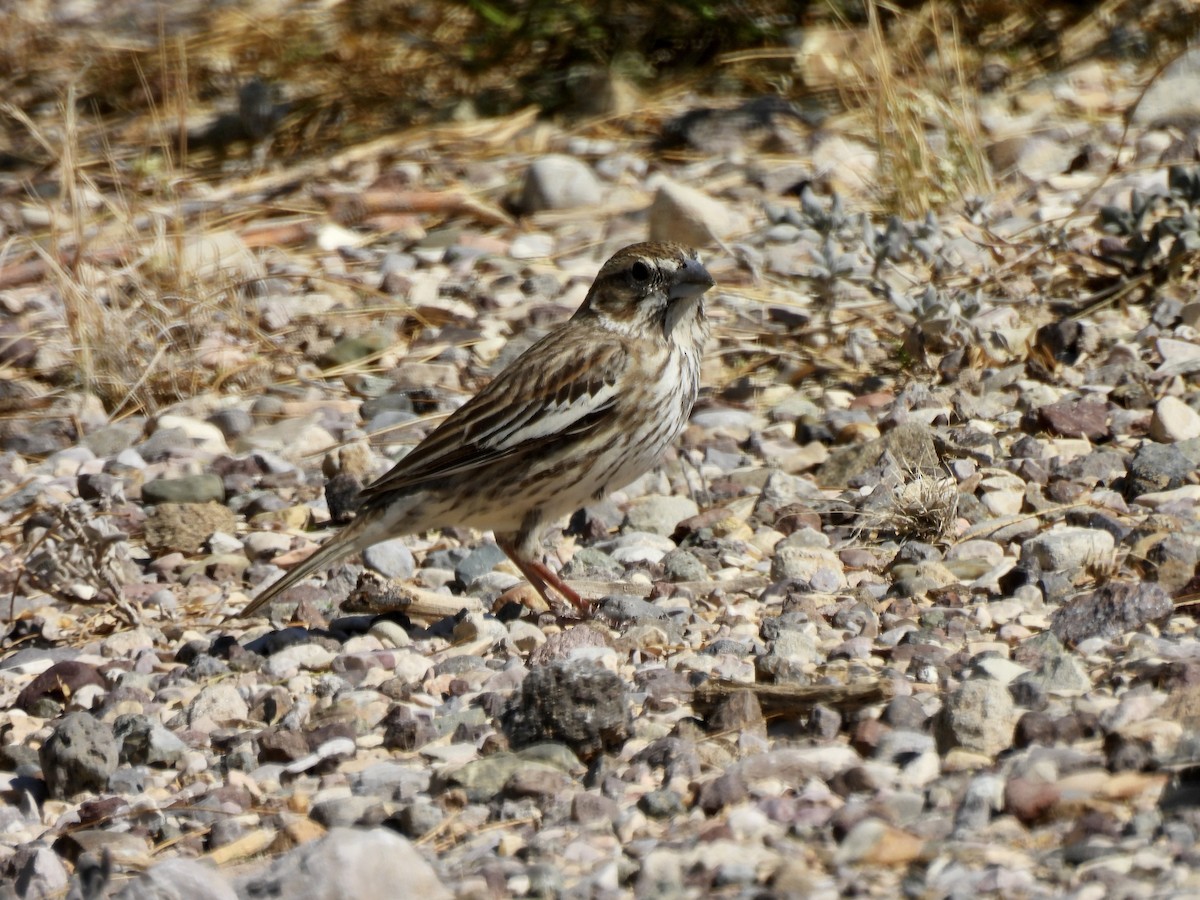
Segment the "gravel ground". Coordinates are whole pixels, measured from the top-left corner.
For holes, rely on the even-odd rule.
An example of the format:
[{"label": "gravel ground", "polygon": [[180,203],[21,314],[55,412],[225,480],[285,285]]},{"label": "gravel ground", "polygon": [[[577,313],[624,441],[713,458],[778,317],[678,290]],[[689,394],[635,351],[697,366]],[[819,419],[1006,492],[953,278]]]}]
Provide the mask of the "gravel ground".
[{"label": "gravel ground", "polygon": [[[1200,600],[1200,310],[1192,269],[1200,179],[1193,174],[1195,106],[1195,53],[1168,69],[1145,95],[1128,67],[1088,62],[980,108],[996,191],[940,215],[905,222],[875,213],[876,151],[837,127],[812,128],[783,109],[760,117],[723,102],[665,130],[689,149],[685,161],[656,155],[646,143],[516,119],[435,135],[409,160],[366,155],[295,184],[269,169],[211,204],[252,221],[190,234],[175,263],[222,292],[181,348],[167,331],[125,334],[123,383],[130,395],[151,383],[146,341],[194,367],[195,396],[146,411],[107,412],[96,397],[50,379],[72,352],[55,329],[70,298],[56,272],[1,292],[0,363],[25,376],[0,389],[0,567],[12,610],[0,670],[0,896],[193,897],[418,897],[1183,897],[1200,895],[1200,638],[1192,604]],[[548,532],[545,546],[568,580],[596,589],[595,618],[571,622],[544,608],[487,535],[455,530],[387,542],[294,591],[263,620],[224,620],[346,517],[347,499],[581,300],[599,264],[616,248],[650,236],[698,244],[717,283],[702,397],[683,439],[654,472]],[[301,222],[299,236],[257,240],[281,189],[298,209],[336,193],[360,212],[351,222],[336,203]],[[0,198],[9,231],[31,232],[46,205]],[[437,190],[436,211],[394,209],[396,184]],[[112,261],[100,291],[118,308]],[[445,177],[465,141],[475,155]]]}]

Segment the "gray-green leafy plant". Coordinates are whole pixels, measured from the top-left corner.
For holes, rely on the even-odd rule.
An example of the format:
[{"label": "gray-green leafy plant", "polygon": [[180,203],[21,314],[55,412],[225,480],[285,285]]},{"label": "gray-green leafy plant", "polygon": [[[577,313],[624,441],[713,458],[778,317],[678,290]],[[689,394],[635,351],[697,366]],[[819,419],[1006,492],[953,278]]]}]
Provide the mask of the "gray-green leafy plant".
[{"label": "gray-green leafy plant", "polygon": [[1126,274],[1135,275],[1152,271],[1166,263],[1171,263],[1200,248],[1200,167],[1171,166],[1168,172],[1166,191],[1131,191],[1127,207],[1108,205],[1100,208],[1096,223],[1099,230],[1112,237],[1101,242],[1099,258],[1122,269]]}]

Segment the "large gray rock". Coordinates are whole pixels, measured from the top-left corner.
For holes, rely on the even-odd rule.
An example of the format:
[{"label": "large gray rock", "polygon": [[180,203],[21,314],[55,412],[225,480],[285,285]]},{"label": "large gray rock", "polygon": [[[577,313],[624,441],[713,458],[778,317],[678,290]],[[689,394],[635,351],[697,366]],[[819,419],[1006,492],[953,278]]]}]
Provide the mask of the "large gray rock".
[{"label": "large gray rock", "polygon": [[363,551],[363,560],[368,567],[390,579],[399,580],[411,578],[415,570],[415,561],[412,553],[403,539],[398,538],[379,543]]},{"label": "large gray rock", "polygon": [[1130,462],[1123,493],[1129,500],[1146,493],[1171,490],[1186,484],[1199,461],[1194,453],[1188,454],[1196,442],[1190,441],[1166,444],[1147,441],[1138,448]]},{"label": "large gray rock", "polygon": [[183,858],[172,858],[156,864],[131,882],[116,896],[116,900],[237,900],[238,894],[222,874],[213,867],[194,860]]},{"label": "large gray rock", "polygon": [[1035,565],[1045,572],[1071,573],[1083,567],[1106,564],[1111,558],[1116,544],[1112,534],[1101,529],[1067,527],[1046,532],[1028,540],[1022,545],[1021,562],[1027,565]]},{"label": "large gray rock", "polygon": [[1051,621],[1051,631],[1065,644],[1076,644],[1093,637],[1109,639],[1140,630],[1148,623],[1165,620],[1175,611],[1172,599],[1160,585],[1148,582],[1108,581],[1093,592],[1073,599],[1055,611]]},{"label": "large gray rock", "polygon": [[660,535],[671,536],[679,522],[698,514],[699,508],[693,499],[683,496],[667,496],[655,494],[639,498],[630,504],[625,517],[624,528],[634,531],[644,531]]},{"label": "large gray rock", "polygon": [[159,723],[142,714],[126,714],[118,717],[112,728],[114,737],[121,741],[120,757],[122,762],[137,765],[149,765],[174,766],[187,749],[187,745],[172,732]]},{"label": "large gray rock", "polygon": [[935,735],[942,753],[957,747],[993,757],[1012,746],[1016,717],[1015,706],[1010,693],[1004,685],[990,679],[974,679],[964,683],[948,697],[937,720]]},{"label": "large gray rock", "polygon": [[84,791],[102,792],[107,788],[109,778],[117,768],[119,757],[119,748],[110,728],[85,711],[64,716],[40,750],[39,757],[48,791],[53,798],[66,799]]},{"label": "large gray rock", "polygon": [[407,839],[386,828],[362,829],[338,827],[333,829],[324,837],[301,846],[274,861],[267,872],[246,876],[237,882],[238,895],[245,897],[303,898],[307,900],[359,900],[369,898],[402,896],[435,900],[450,900],[452,893],[443,885],[433,867]]},{"label": "large gray rock", "polygon": [[598,666],[562,662],[534,669],[524,680],[520,691],[511,699],[503,720],[504,728],[513,748],[522,748],[545,741],[555,741],[567,745],[585,762],[605,751],[618,749],[629,736],[632,720],[626,683],[616,674]]},{"label": "large gray rock", "polygon": [[18,846],[8,862],[9,871],[15,873],[14,886],[17,897],[33,900],[63,896],[68,887],[70,879],[59,855],[47,846],[37,846],[29,843]]},{"label": "large gray rock", "polygon": [[931,428],[916,422],[898,426],[880,437],[859,444],[835,448],[817,471],[816,478],[821,485],[833,488],[845,488],[850,480],[876,466],[885,452],[889,452],[903,472],[920,472],[938,466],[939,461]]},{"label": "large gray rock", "polygon": [[217,682],[208,685],[195,695],[187,708],[188,723],[193,724],[206,718],[218,724],[248,719],[250,709],[234,684],[227,682]]}]

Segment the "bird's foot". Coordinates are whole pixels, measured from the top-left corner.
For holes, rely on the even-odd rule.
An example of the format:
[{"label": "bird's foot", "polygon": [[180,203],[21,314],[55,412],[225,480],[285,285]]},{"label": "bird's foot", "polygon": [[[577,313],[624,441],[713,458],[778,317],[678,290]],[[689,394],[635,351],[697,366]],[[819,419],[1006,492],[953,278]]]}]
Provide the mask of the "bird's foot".
[{"label": "bird's foot", "polygon": [[[592,609],[590,602],[583,599],[552,570],[544,562],[524,559],[511,544],[503,543],[498,544],[522,574],[553,609],[556,605],[556,599],[565,600],[584,616],[590,616]],[[552,596],[551,592],[558,597]]]}]

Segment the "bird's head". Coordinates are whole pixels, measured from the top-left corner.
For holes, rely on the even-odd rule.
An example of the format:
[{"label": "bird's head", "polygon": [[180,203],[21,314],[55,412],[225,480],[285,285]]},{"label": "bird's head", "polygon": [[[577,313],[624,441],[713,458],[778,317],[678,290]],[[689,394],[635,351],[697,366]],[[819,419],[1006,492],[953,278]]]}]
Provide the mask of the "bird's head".
[{"label": "bird's head", "polygon": [[660,333],[670,341],[702,342],[706,329],[702,297],[714,284],[712,277],[699,261],[695,250],[674,243],[652,242],[630,245],[617,252],[601,268],[584,302],[574,318],[594,317],[601,326],[632,337],[643,337],[652,333]]}]

